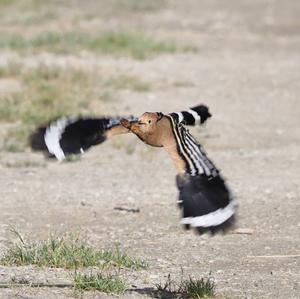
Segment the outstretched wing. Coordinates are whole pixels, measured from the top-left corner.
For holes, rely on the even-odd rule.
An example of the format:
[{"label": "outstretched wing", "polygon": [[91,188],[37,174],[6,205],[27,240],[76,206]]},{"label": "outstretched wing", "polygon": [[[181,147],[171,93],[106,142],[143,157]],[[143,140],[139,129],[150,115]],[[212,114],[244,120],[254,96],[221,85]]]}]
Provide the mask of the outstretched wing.
[{"label": "outstretched wing", "polygon": [[[136,122],[137,118],[133,116],[128,117],[115,117],[93,118],[61,118],[55,121],[50,122],[48,125],[40,127],[30,136],[29,142],[32,149],[38,151],[43,151],[50,156],[54,156],[59,160],[63,160],[67,156],[73,154],[81,154],[93,146],[101,143],[112,136],[129,132],[130,131],[120,124],[120,119],[125,118],[131,122]],[[185,111],[179,112],[178,116],[183,114],[182,121],[189,125],[203,124],[211,115],[205,105],[199,105],[188,110],[190,113],[185,113]],[[191,120],[193,116],[195,120]]]},{"label": "outstretched wing", "polygon": [[[67,156],[73,154],[80,154],[86,151],[92,146],[97,145],[103,142],[112,135],[126,133],[129,131],[120,124],[120,117],[110,118],[61,118],[50,123],[46,126],[38,128],[30,137],[30,145],[33,150],[45,151],[54,156],[59,160],[63,160]],[[136,121],[136,118],[129,116],[130,121]]]},{"label": "outstretched wing", "polygon": [[203,105],[198,105],[187,110],[179,112],[174,112],[170,114],[176,121],[179,125],[179,123],[186,125],[193,126],[202,124],[206,122],[208,118],[212,116],[207,106]]}]

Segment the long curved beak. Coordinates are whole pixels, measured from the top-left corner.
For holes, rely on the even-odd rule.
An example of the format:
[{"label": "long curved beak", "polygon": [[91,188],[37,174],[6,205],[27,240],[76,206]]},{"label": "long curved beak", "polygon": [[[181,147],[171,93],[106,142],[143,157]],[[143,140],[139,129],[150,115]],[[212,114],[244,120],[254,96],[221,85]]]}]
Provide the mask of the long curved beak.
[{"label": "long curved beak", "polygon": [[140,124],[140,122],[138,121],[130,121],[126,119],[121,119],[120,122],[122,126],[130,130],[131,130],[132,126],[136,124]]}]

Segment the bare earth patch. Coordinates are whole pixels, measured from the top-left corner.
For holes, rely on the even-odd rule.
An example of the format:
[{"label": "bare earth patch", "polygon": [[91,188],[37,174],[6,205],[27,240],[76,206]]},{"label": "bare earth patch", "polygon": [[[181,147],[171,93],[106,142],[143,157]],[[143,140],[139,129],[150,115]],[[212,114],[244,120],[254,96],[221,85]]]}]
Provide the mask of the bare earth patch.
[{"label": "bare earth patch", "polygon": [[[0,146],[0,256],[4,255],[18,239],[10,232],[13,227],[32,242],[44,241],[51,233],[60,234],[79,231],[86,235],[94,249],[117,248],[129,255],[147,261],[148,268],[137,271],[131,269],[115,273],[125,280],[128,290],[121,298],[146,298],[157,296],[157,285],[163,286],[170,276],[178,285],[181,280],[211,278],[215,285],[215,298],[262,298],[297,299],[300,292],[300,184],[300,105],[299,101],[300,91],[300,30],[299,23],[300,5],[298,1],[193,1],[150,1],[120,0],[95,2],[69,0],[48,2],[28,0],[16,1],[0,0]],[[46,160],[39,154],[30,152],[25,142],[27,135],[34,126],[55,116],[67,114],[117,115],[140,114],[146,111],[170,112],[187,108],[200,103],[208,104],[213,115],[205,127],[191,129],[228,181],[239,203],[237,229],[228,235],[201,236],[180,227],[176,204],[175,171],[167,156],[161,149],[149,148],[131,136],[122,136],[89,151],[81,159],[63,163]],[[73,283],[73,270],[33,266],[0,265],[0,283],[25,282],[45,285],[37,288],[27,286],[0,288],[0,297],[53,298],[71,298],[77,295],[72,288],[58,286]],[[174,43],[179,51],[153,51],[141,59],[117,47],[117,55],[108,51],[93,51],[87,44],[92,36],[102,41],[102,32],[132,32],[138,28],[141,34],[156,42]],[[64,45],[67,51],[53,51],[54,43],[47,41],[35,49],[28,41],[34,41],[37,36],[45,36],[45,32],[58,32],[60,37],[69,32],[80,32],[86,40],[59,40],[59,46]],[[81,295],[85,298],[115,298],[92,288]],[[90,284],[107,282],[106,277],[98,276]],[[85,274],[98,273],[97,267],[84,269]],[[151,45],[146,44],[146,54]],[[133,42],[139,46],[139,38]],[[53,288],[46,284],[57,284]]]}]

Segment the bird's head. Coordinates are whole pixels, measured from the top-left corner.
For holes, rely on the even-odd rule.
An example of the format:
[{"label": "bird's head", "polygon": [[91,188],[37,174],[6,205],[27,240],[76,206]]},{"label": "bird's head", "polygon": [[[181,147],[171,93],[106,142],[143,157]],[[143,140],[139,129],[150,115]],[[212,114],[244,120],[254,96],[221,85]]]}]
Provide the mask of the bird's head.
[{"label": "bird's head", "polygon": [[139,118],[138,123],[139,128],[140,126],[141,131],[146,132],[151,134],[152,133],[156,130],[157,124],[162,117],[162,113],[156,112],[146,112]]},{"label": "bird's head", "polygon": [[163,114],[160,112],[145,112],[137,121],[131,122],[125,119],[121,119],[121,124],[139,137],[145,142],[148,144],[155,146],[162,146],[158,140],[158,129],[159,121],[163,118]]},{"label": "bird's head", "polygon": [[162,119],[163,115],[161,112],[146,112],[136,121],[131,122],[125,119],[121,119],[121,124],[125,127],[129,129],[133,132],[135,133],[136,129],[137,130],[142,132],[151,134],[151,133],[155,132],[156,128],[158,122]]}]

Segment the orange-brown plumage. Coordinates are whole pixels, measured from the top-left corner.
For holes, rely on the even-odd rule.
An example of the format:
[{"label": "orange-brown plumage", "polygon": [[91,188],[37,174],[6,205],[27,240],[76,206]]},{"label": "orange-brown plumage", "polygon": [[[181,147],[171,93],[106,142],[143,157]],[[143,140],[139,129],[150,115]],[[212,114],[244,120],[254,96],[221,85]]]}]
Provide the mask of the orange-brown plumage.
[{"label": "orange-brown plumage", "polygon": [[66,155],[83,153],[92,146],[99,144],[116,135],[130,133],[134,134],[145,143],[151,146],[164,148],[172,159],[177,171],[176,182],[179,192],[178,204],[182,210],[182,222],[187,228],[194,227],[200,232],[209,231],[213,232],[224,229],[233,223],[236,206],[229,190],[218,170],[197,141],[186,129],[184,125],[203,124],[210,115],[206,106],[200,105],[186,111],[169,113],[165,115],[160,112],[145,112],[140,118],[130,117],[128,119],[114,118],[79,119],[73,118],[63,118],[51,123],[46,127],[38,129],[36,133],[32,135],[31,144],[34,149],[46,150],[60,160],[64,159]]}]

